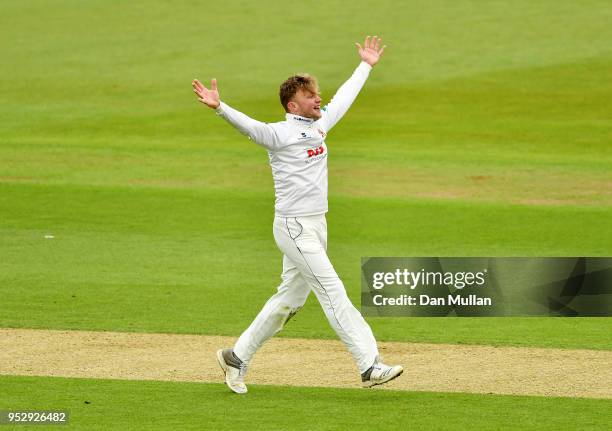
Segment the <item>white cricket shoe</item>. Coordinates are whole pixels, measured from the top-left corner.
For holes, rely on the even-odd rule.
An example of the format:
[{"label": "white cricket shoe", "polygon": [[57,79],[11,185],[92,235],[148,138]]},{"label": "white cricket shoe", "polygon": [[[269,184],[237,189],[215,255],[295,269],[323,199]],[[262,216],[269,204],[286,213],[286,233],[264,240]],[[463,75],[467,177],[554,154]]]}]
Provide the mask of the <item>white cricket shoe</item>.
[{"label": "white cricket shoe", "polygon": [[217,360],[225,375],[225,382],[232,391],[239,394],[247,393],[247,387],[244,382],[244,378],[247,369],[246,364],[242,361],[234,354],[233,349],[221,349],[217,351]]},{"label": "white cricket shoe", "polygon": [[361,375],[362,379],[362,387],[370,387],[386,383],[400,376],[403,372],[403,367],[399,365],[391,366],[384,364],[377,359],[373,366]]}]

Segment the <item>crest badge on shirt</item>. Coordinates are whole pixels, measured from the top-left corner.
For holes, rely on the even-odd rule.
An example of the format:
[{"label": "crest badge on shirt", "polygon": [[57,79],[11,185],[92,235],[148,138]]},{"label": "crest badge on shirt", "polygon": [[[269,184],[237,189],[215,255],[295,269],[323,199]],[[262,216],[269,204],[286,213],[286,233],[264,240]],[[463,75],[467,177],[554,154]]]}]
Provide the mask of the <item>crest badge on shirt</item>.
[{"label": "crest badge on shirt", "polygon": [[326,136],[326,134],[322,129],[318,128],[317,130],[322,137],[323,138],[327,137]]}]

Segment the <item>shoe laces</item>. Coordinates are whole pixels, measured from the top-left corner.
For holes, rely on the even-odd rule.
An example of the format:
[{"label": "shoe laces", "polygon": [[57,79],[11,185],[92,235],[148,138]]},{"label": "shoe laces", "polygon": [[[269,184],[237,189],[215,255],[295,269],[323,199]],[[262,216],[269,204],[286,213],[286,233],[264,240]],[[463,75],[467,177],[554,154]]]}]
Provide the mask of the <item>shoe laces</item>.
[{"label": "shoe laces", "polygon": [[247,366],[243,361],[240,365],[240,368],[237,370],[239,371],[237,379],[239,382],[244,382],[244,378],[246,374],[247,370]]},{"label": "shoe laces", "polygon": [[372,370],[377,372],[376,373],[377,377],[379,377],[387,374],[392,368],[392,367],[384,363],[379,361],[374,364],[374,369]]}]

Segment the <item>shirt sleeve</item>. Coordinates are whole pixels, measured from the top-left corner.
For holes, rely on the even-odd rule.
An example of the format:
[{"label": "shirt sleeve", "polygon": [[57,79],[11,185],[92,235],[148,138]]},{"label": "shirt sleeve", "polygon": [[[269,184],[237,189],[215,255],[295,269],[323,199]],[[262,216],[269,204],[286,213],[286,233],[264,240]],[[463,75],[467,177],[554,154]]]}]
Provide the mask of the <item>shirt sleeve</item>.
[{"label": "shirt sleeve", "polygon": [[253,119],[239,111],[220,101],[220,106],[216,109],[216,113],[223,118],[241,133],[245,135],[254,142],[270,150],[275,150],[278,146],[278,139],[274,130],[270,124],[264,123]]},{"label": "shirt sleeve", "polygon": [[323,126],[327,132],[332,129],[337,122],[341,119],[348,110],[356,98],[366,81],[372,68],[367,62],[361,62],[352,75],[338,90],[327,106],[323,107],[321,121]]}]

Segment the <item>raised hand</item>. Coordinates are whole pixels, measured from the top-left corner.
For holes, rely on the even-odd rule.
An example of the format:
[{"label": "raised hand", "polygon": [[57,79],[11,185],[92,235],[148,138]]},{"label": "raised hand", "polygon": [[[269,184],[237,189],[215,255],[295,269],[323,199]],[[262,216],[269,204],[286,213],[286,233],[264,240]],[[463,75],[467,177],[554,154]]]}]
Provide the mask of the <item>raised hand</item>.
[{"label": "raised hand", "polygon": [[217,84],[216,79],[211,79],[211,88],[210,90],[203,86],[199,80],[194,79],[192,84],[194,91],[200,102],[214,109],[218,108],[220,104],[220,98],[219,93],[217,89]]},{"label": "raised hand", "polygon": [[375,36],[374,37],[366,36],[363,48],[358,42],[356,45],[358,49],[358,53],[362,60],[369,64],[370,66],[374,66],[379,60],[386,46],[385,44],[381,49],[380,44],[382,39]]}]

